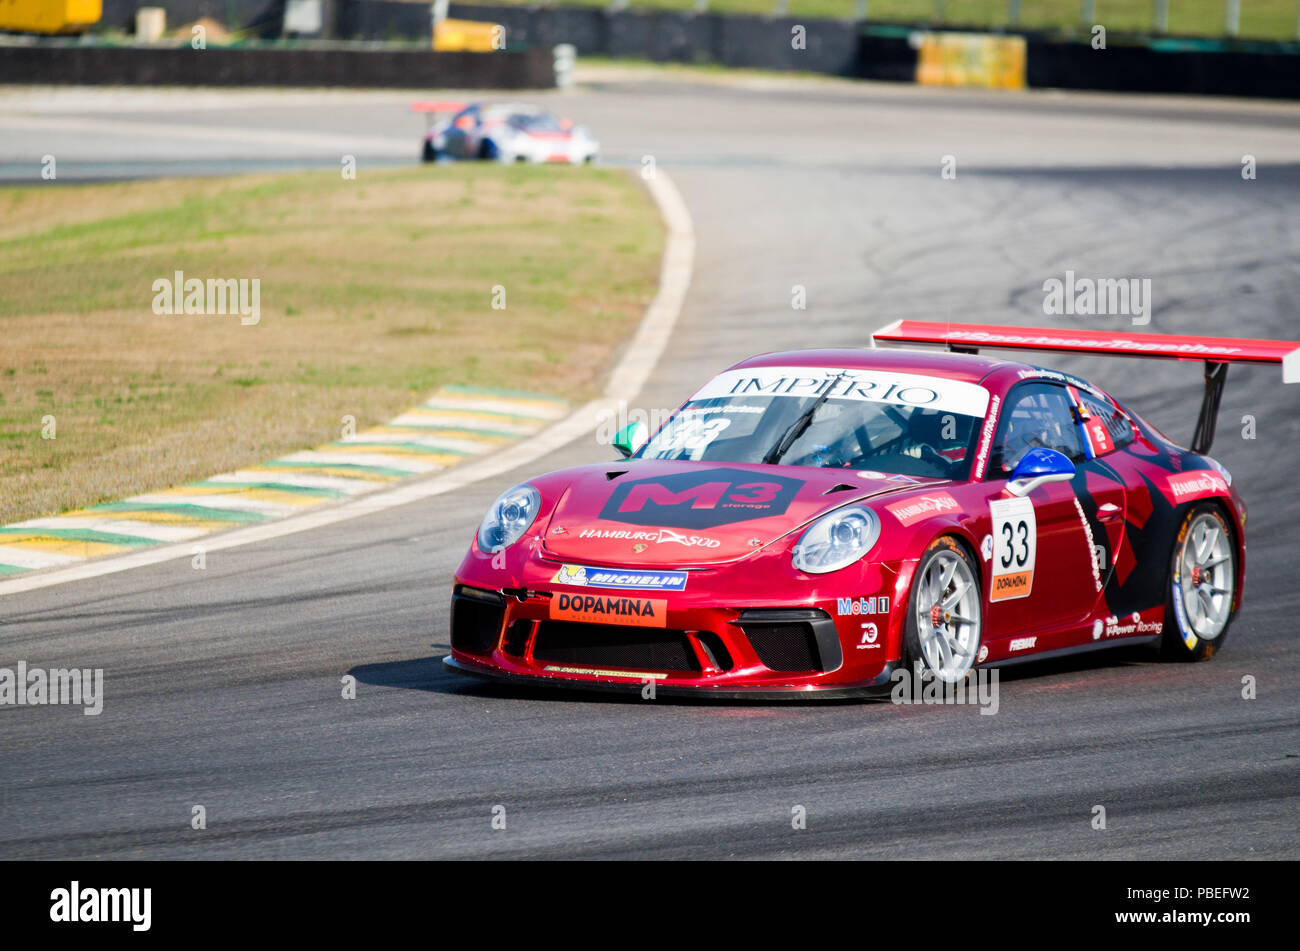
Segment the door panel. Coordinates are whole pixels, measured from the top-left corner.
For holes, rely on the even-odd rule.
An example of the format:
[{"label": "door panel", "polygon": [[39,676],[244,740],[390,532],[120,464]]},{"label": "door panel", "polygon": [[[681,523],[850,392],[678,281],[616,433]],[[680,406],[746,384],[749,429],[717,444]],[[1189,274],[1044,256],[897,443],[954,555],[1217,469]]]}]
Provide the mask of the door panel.
[{"label": "door panel", "polygon": [[986,636],[988,640],[1019,639],[1024,635],[1052,630],[1083,621],[1090,614],[1100,593],[1094,589],[1092,570],[1094,553],[1078,509],[1073,483],[1054,483],[1041,486],[1022,499],[1005,492],[1006,479],[990,482],[986,501],[990,516],[989,570],[986,585],[989,619]]},{"label": "door panel", "polygon": [[[994,442],[986,483],[992,538],[985,546],[988,565],[989,640],[1011,639],[1016,652],[1043,649],[1049,645],[1038,643],[1035,634],[1082,623],[1091,614],[1102,591],[1101,571],[1089,516],[1080,499],[1087,491],[1088,472],[1082,467],[1073,481],[1043,484],[1021,499],[1004,490],[1010,476],[1023,455],[1032,448],[1049,448],[1066,454],[1081,468],[1087,461],[1083,438],[1075,417],[1072,399],[1064,387],[1041,381],[1025,381],[1009,390]],[[1122,525],[1122,485],[1117,505]]]}]

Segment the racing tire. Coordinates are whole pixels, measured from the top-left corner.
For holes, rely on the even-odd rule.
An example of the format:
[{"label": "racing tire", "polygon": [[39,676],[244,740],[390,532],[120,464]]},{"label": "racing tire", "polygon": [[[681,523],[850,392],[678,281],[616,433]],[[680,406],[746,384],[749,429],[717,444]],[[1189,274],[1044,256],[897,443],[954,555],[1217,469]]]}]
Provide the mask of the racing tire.
[{"label": "racing tire", "polygon": [[1225,644],[1235,611],[1238,556],[1234,535],[1221,509],[1213,503],[1203,503],[1192,506],[1186,513],[1175,536],[1170,558],[1165,617],[1161,646],[1163,655],[1169,659],[1185,661],[1209,660]]},{"label": "racing tire", "polygon": [[910,672],[919,663],[939,680],[949,684],[964,680],[978,661],[982,628],[982,597],[979,568],[963,546],[951,536],[941,536],[930,543],[919,562],[910,592],[904,630],[903,659]]},{"label": "racing tire", "polygon": [[438,158],[438,150],[433,146],[432,141],[424,140],[421,157],[422,162],[429,163],[436,162]]}]

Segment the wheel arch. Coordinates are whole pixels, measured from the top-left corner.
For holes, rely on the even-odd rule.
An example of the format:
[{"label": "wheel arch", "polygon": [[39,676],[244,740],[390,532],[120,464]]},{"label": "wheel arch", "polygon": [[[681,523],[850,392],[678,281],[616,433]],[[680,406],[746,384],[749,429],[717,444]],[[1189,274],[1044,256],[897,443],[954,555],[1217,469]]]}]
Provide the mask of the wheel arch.
[{"label": "wheel arch", "polygon": [[[984,641],[986,609],[985,602],[987,587],[983,578],[983,562],[978,554],[975,541],[969,530],[957,519],[945,519],[934,524],[925,544],[917,549],[915,558],[906,563],[908,575],[906,583],[906,594],[903,602],[904,610],[898,614],[898,660],[905,663],[908,656],[908,626],[913,611],[916,580],[920,574],[925,555],[941,539],[952,539],[958,549],[966,555],[972,570],[972,576],[977,587],[980,619],[978,635],[980,644]],[[980,662],[977,657],[972,660],[971,669]]]},{"label": "wheel arch", "polygon": [[979,554],[979,543],[972,532],[961,522],[954,519],[946,519],[936,525],[934,531],[917,554],[918,566],[921,557],[936,540],[946,536],[954,538],[968,555],[975,570],[974,574],[980,586],[981,600],[983,598],[986,587],[983,576],[983,561]]},{"label": "wheel arch", "polygon": [[[1244,541],[1235,507],[1229,504],[1232,499],[1222,496],[1210,496],[1205,498],[1188,501],[1182,508],[1175,522],[1175,526],[1181,526],[1190,512],[1201,504],[1206,503],[1218,510],[1227,526],[1230,538],[1236,558],[1236,573],[1233,609],[1234,614],[1240,610],[1244,591],[1245,573],[1245,564]],[[1173,544],[1177,544],[1177,535],[1171,540]]]}]

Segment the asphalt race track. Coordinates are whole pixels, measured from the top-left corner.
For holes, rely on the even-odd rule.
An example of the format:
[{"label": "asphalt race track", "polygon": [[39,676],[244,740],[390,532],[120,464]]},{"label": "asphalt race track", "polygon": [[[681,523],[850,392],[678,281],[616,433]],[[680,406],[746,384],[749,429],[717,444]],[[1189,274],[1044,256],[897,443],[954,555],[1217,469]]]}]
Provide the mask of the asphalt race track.
[{"label": "asphalt race track", "polygon": [[[934,857],[1300,858],[1300,547],[1300,387],[1283,388],[1277,369],[1232,368],[1214,453],[1232,472],[1250,507],[1247,598],[1223,653],[1206,665],[1164,665],[1145,653],[1107,653],[1004,671],[998,715],[981,717],[976,708],[846,703],[753,705],[629,700],[487,687],[443,672],[451,578],[484,509],[500,490],[541,470],[612,457],[608,449],[582,439],[522,472],[334,526],[209,555],[203,572],[183,560],[9,596],[0,603],[0,663],[105,668],[104,715],[86,718],[77,708],[8,708],[0,716],[0,849],[7,858]],[[729,85],[607,76],[573,91],[536,96],[595,129],[612,163],[638,166],[647,154],[671,174],[693,213],[698,242],[694,281],[674,339],[637,406],[673,407],[710,374],[755,351],[814,345],[865,345],[870,330],[900,317],[1045,325],[1042,281],[1065,274],[1151,278],[1155,305],[1149,328],[1118,318],[1089,318],[1095,328],[1300,339],[1300,106],[1136,97],[995,94],[842,83]],[[422,124],[399,93],[101,93],[8,91],[0,95],[0,177],[37,178],[41,154],[57,154],[62,180],[333,165],[347,152],[366,165],[415,161]],[[1189,439],[1201,390],[1201,365],[1050,357],[1042,362],[1095,378],[1176,439]],[[791,310],[792,286],[807,288],[807,312]],[[357,700],[341,699],[341,676],[358,678]],[[190,829],[192,805],[206,807],[207,830]],[[1244,154],[1257,156],[1258,179],[1242,180]],[[807,830],[792,830],[792,806],[807,808]],[[940,179],[942,156],[956,157],[956,179]],[[1090,825],[1095,804],[1107,807],[1107,830]],[[1258,699],[1241,698],[1245,675],[1257,678]],[[490,828],[496,804],[506,806],[507,829]],[[1257,439],[1242,438],[1243,416],[1254,416]]]}]

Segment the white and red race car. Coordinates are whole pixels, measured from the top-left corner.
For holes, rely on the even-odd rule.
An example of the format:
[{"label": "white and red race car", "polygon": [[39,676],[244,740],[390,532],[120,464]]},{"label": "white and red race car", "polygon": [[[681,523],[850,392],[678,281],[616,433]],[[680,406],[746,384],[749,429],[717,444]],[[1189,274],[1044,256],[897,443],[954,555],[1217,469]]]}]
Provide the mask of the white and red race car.
[{"label": "white and red race car", "polygon": [[505,163],[515,162],[584,164],[592,162],[599,153],[599,143],[586,128],[533,105],[514,103],[472,104],[440,101],[424,101],[412,103],[412,110],[430,115],[432,121],[422,144],[422,160],[428,162],[443,160],[487,160]]}]

